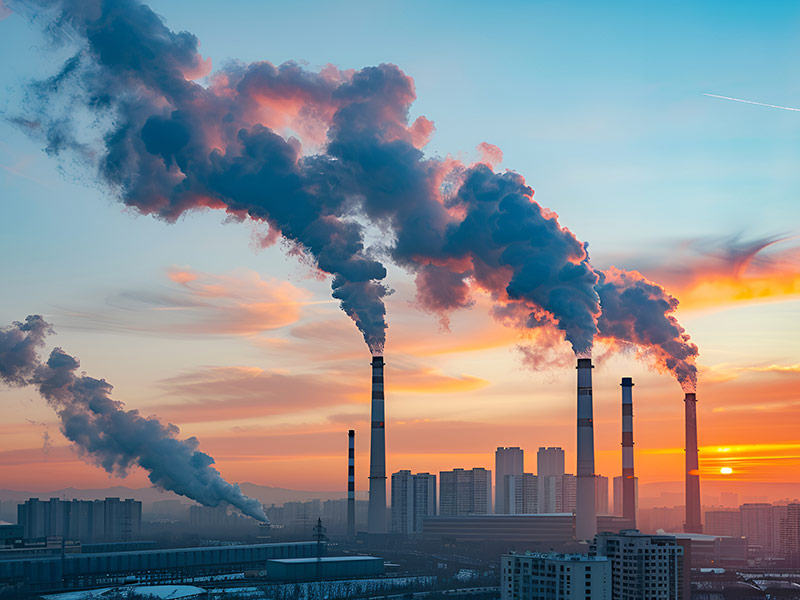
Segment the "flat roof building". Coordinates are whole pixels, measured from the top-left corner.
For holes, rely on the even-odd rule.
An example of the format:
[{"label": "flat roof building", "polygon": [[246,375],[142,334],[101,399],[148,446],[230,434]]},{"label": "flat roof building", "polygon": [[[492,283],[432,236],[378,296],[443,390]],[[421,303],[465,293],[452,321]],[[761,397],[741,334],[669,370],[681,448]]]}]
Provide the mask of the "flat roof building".
[{"label": "flat roof building", "polygon": [[578,554],[534,553],[527,552],[523,554],[504,554],[501,563],[501,600],[611,600],[611,563],[607,557],[594,557]]}]

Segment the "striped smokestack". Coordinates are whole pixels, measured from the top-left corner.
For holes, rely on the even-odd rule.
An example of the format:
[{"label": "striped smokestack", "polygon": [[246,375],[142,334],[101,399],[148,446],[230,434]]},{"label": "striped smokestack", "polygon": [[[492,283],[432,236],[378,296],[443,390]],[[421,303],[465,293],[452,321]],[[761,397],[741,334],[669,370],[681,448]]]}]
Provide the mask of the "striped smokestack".
[{"label": "striped smokestack", "polygon": [[632,391],[633,383],[631,377],[623,377],[621,381],[622,393],[622,506],[623,518],[627,520],[631,529],[636,529],[635,487],[633,441],[633,414]]},{"label": "striped smokestack", "polygon": [[349,443],[348,452],[348,477],[347,510],[347,536],[351,538],[355,536],[355,462],[354,458],[355,446],[355,430],[348,430]]},{"label": "striped smokestack", "polygon": [[685,393],[685,400],[685,502],[686,516],[683,530],[688,533],[702,533],[699,476],[699,469],[697,435],[696,406],[696,393]]},{"label": "striped smokestack", "polygon": [[597,526],[595,492],[595,473],[593,432],[592,369],[591,358],[579,358],[577,362],[577,486],[576,495],[576,521],[575,532],[577,540],[592,540],[597,532]]},{"label": "striped smokestack", "polygon": [[372,363],[371,439],[370,456],[368,522],[368,534],[384,534],[388,532],[387,521],[385,449],[384,381],[384,362],[382,356],[373,356]]}]

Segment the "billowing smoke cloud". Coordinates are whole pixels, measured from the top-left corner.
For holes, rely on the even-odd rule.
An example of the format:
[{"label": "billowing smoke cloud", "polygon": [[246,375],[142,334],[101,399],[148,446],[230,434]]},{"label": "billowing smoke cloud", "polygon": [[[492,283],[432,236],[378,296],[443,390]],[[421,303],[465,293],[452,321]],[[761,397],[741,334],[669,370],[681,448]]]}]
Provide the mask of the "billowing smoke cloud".
[{"label": "billowing smoke cloud", "polygon": [[600,280],[596,288],[602,305],[602,312],[598,322],[598,335],[612,343],[621,342],[635,345],[643,353],[652,359],[657,367],[674,375],[685,391],[695,392],[697,381],[697,370],[694,362],[698,354],[698,349],[672,314],[678,306],[678,300],[670,295],[660,286],[649,281],[637,271],[623,271],[613,267],[600,273]]},{"label": "billowing smoke cloud", "polygon": [[[210,71],[210,65],[199,56],[194,35],[171,32],[150,9],[133,0],[29,0],[22,6],[39,6],[36,16],[48,33],[78,43],[77,52],[55,77],[29,87],[28,114],[16,120],[25,131],[43,138],[50,153],[72,150],[94,162],[100,177],[129,206],[170,221],[195,208],[215,208],[268,223],[271,230],[313,258],[320,270],[331,275],[332,293],[359,328],[372,352],[381,352],[385,341],[385,269],[378,256],[389,258],[416,275],[418,305],[438,315],[446,327],[449,311],[471,306],[475,289],[489,293],[502,320],[523,328],[555,327],[579,354],[590,353],[601,315],[600,274],[591,267],[586,245],[559,223],[556,215],[533,200],[533,191],[517,173],[494,173],[490,164],[502,158],[499,149],[484,143],[480,147],[486,162],[468,166],[451,159],[426,158],[421,150],[434,128],[424,116],[411,123],[408,110],[415,99],[414,82],[393,64],[342,72],[331,65],[319,72],[308,71],[291,62],[278,66],[265,62],[227,66],[211,75],[206,86],[191,80]],[[608,314],[604,330],[622,336],[620,343],[649,344],[660,334],[642,335]],[[364,246],[364,224],[371,223],[386,232],[387,241],[380,253]],[[80,115],[86,114],[105,127],[100,141],[80,140]],[[666,312],[653,302],[641,308],[657,311],[639,323],[657,325]],[[691,362],[693,355],[681,356],[662,348],[672,359]]]},{"label": "billowing smoke cloud", "polygon": [[123,403],[111,398],[112,386],[104,380],[78,374],[79,361],[59,348],[54,348],[44,364],[36,351],[44,345],[44,338],[52,329],[40,316],[29,316],[24,323],[16,322],[0,330],[0,380],[11,385],[34,385],[59,415],[63,435],[73,442],[82,455],[110,474],[125,477],[132,466],[138,465],[146,470],[153,485],[187,497],[210,507],[228,503],[255,519],[266,522],[267,518],[259,501],[243,495],[237,484],[227,483],[213,466],[213,458],[197,449],[199,444],[196,438],[178,439],[179,429],[172,424],[164,425],[154,417],[144,418],[135,410],[125,410]]}]

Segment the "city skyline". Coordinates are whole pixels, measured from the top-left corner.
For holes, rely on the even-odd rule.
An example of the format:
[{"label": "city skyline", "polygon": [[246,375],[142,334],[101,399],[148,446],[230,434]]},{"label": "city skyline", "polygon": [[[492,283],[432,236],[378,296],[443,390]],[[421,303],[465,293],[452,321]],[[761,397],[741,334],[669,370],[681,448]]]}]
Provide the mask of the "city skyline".
[{"label": "city skyline", "polygon": [[[404,48],[400,21],[379,48],[329,47],[318,35],[328,14],[317,4],[302,50],[283,33],[271,43],[246,45],[258,36],[234,9],[220,23],[244,28],[241,39],[212,24],[211,4],[151,3],[171,29],[194,31],[215,68],[227,59],[268,60],[307,59],[312,70],[331,62],[344,69],[392,61],[414,79],[418,98],[411,112],[431,118],[437,127],[425,154],[454,155],[467,164],[486,159],[475,148],[484,141],[502,148],[504,161],[493,168],[517,170],[537,192],[535,198],[589,245],[593,263],[639,270],[681,301],[676,316],[700,348],[698,404],[701,479],[735,487],[737,482],[792,482],[800,471],[800,447],[794,431],[800,405],[796,397],[800,274],[792,192],[800,182],[791,167],[798,150],[788,148],[800,126],[793,113],[702,96],[711,92],[790,105],[794,89],[765,77],[746,85],[737,80],[730,60],[711,77],[698,66],[676,75],[688,60],[661,38],[647,57],[681,84],[659,89],[656,74],[599,69],[611,79],[606,84],[582,70],[598,99],[594,105],[580,100],[581,85],[561,78],[544,41],[535,41],[528,61],[518,55],[492,76],[481,71],[503,54],[490,48],[483,57],[466,43],[480,25],[463,17],[444,30],[442,42],[461,44],[466,56],[427,65]],[[220,224],[224,217],[212,211],[190,214],[171,225],[124,210],[92,183],[82,167],[45,157],[38,146],[5,121],[0,126],[0,183],[2,187],[0,251],[19,258],[3,266],[7,292],[0,310],[3,325],[41,312],[59,333],[49,342],[81,357],[81,369],[114,385],[114,399],[180,426],[182,437],[196,436],[227,480],[307,490],[346,489],[346,430],[356,429],[356,489],[367,489],[369,443],[370,358],[357,329],[330,298],[329,282],[280,244],[264,247],[265,228],[251,222]],[[438,472],[456,468],[493,467],[497,446],[564,447],[568,472],[574,472],[574,358],[568,345],[505,327],[490,316],[491,297],[477,292],[474,307],[450,314],[449,332],[415,305],[412,278],[389,263],[386,362],[386,471]],[[619,377],[630,376],[636,381],[634,429],[636,468],[641,494],[648,483],[683,481],[683,391],[670,375],[651,372],[647,363],[600,342],[594,350],[594,423],[596,472],[612,479],[620,470]],[[136,469],[123,481],[81,460],[64,439],[48,406],[30,389],[2,390],[0,465],[3,487],[37,491],[63,487],[144,486],[145,474]],[[35,28],[13,13],[0,22],[0,48],[33,47],[0,77],[11,93],[10,111],[26,78],[47,76],[53,70],[49,52],[37,47]],[[550,7],[524,13],[530,18],[555,26],[550,41],[566,30],[569,10]],[[714,34],[729,50],[750,13],[742,8]],[[780,31],[770,48],[789,42],[789,33],[777,24],[798,10],[782,4],[761,15]],[[500,76],[534,104],[487,96],[481,85],[498,86]],[[605,50],[618,60],[643,46],[637,38]],[[531,354],[515,349],[518,345],[551,347],[530,370]],[[673,133],[656,123],[663,110],[684,124]],[[715,16],[685,3],[676,10],[704,20]],[[592,38],[585,25],[573,53],[588,50]],[[445,10],[431,7],[431,22],[447,23]],[[446,109],[459,95],[468,97],[457,112]],[[514,65],[531,80],[520,84],[512,77]],[[356,27],[339,14],[333,20],[344,29]],[[367,17],[381,21],[385,9],[373,8]],[[454,78],[437,82],[438,66]],[[564,64],[575,64],[580,57],[565,53]],[[625,27],[644,26],[630,14]],[[559,106],[559,84],[570,101]],[[725,133],[736,122],[741,138]],[[458,83],[459,68],[473,84]],[[372,243],[380,242],[380,231],[369,231]],[[637,200],[640,194],[652,194],[644,207]],[[674,174],[667,182],[660,173],[661,166]],[[522,129],[513,120],[529,115]],[[297,25],[298,15],[281,15]]]}]

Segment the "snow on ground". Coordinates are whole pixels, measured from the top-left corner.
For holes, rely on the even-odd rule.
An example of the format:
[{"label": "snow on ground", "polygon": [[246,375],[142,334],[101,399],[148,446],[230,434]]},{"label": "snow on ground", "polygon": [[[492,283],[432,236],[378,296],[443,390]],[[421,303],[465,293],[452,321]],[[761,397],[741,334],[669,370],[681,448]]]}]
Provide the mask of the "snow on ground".
[{"label": "snow on ground", "polygon": [[206,590],[198,587],[186,585],[165,585],[143,586],[134,585],[70,592],[59,594],[44,596],[45,600],[99,600],[121,593],[123,597],[134,594],[151,597],[160,600],[173,600],[196,597],[205,594]]}]

